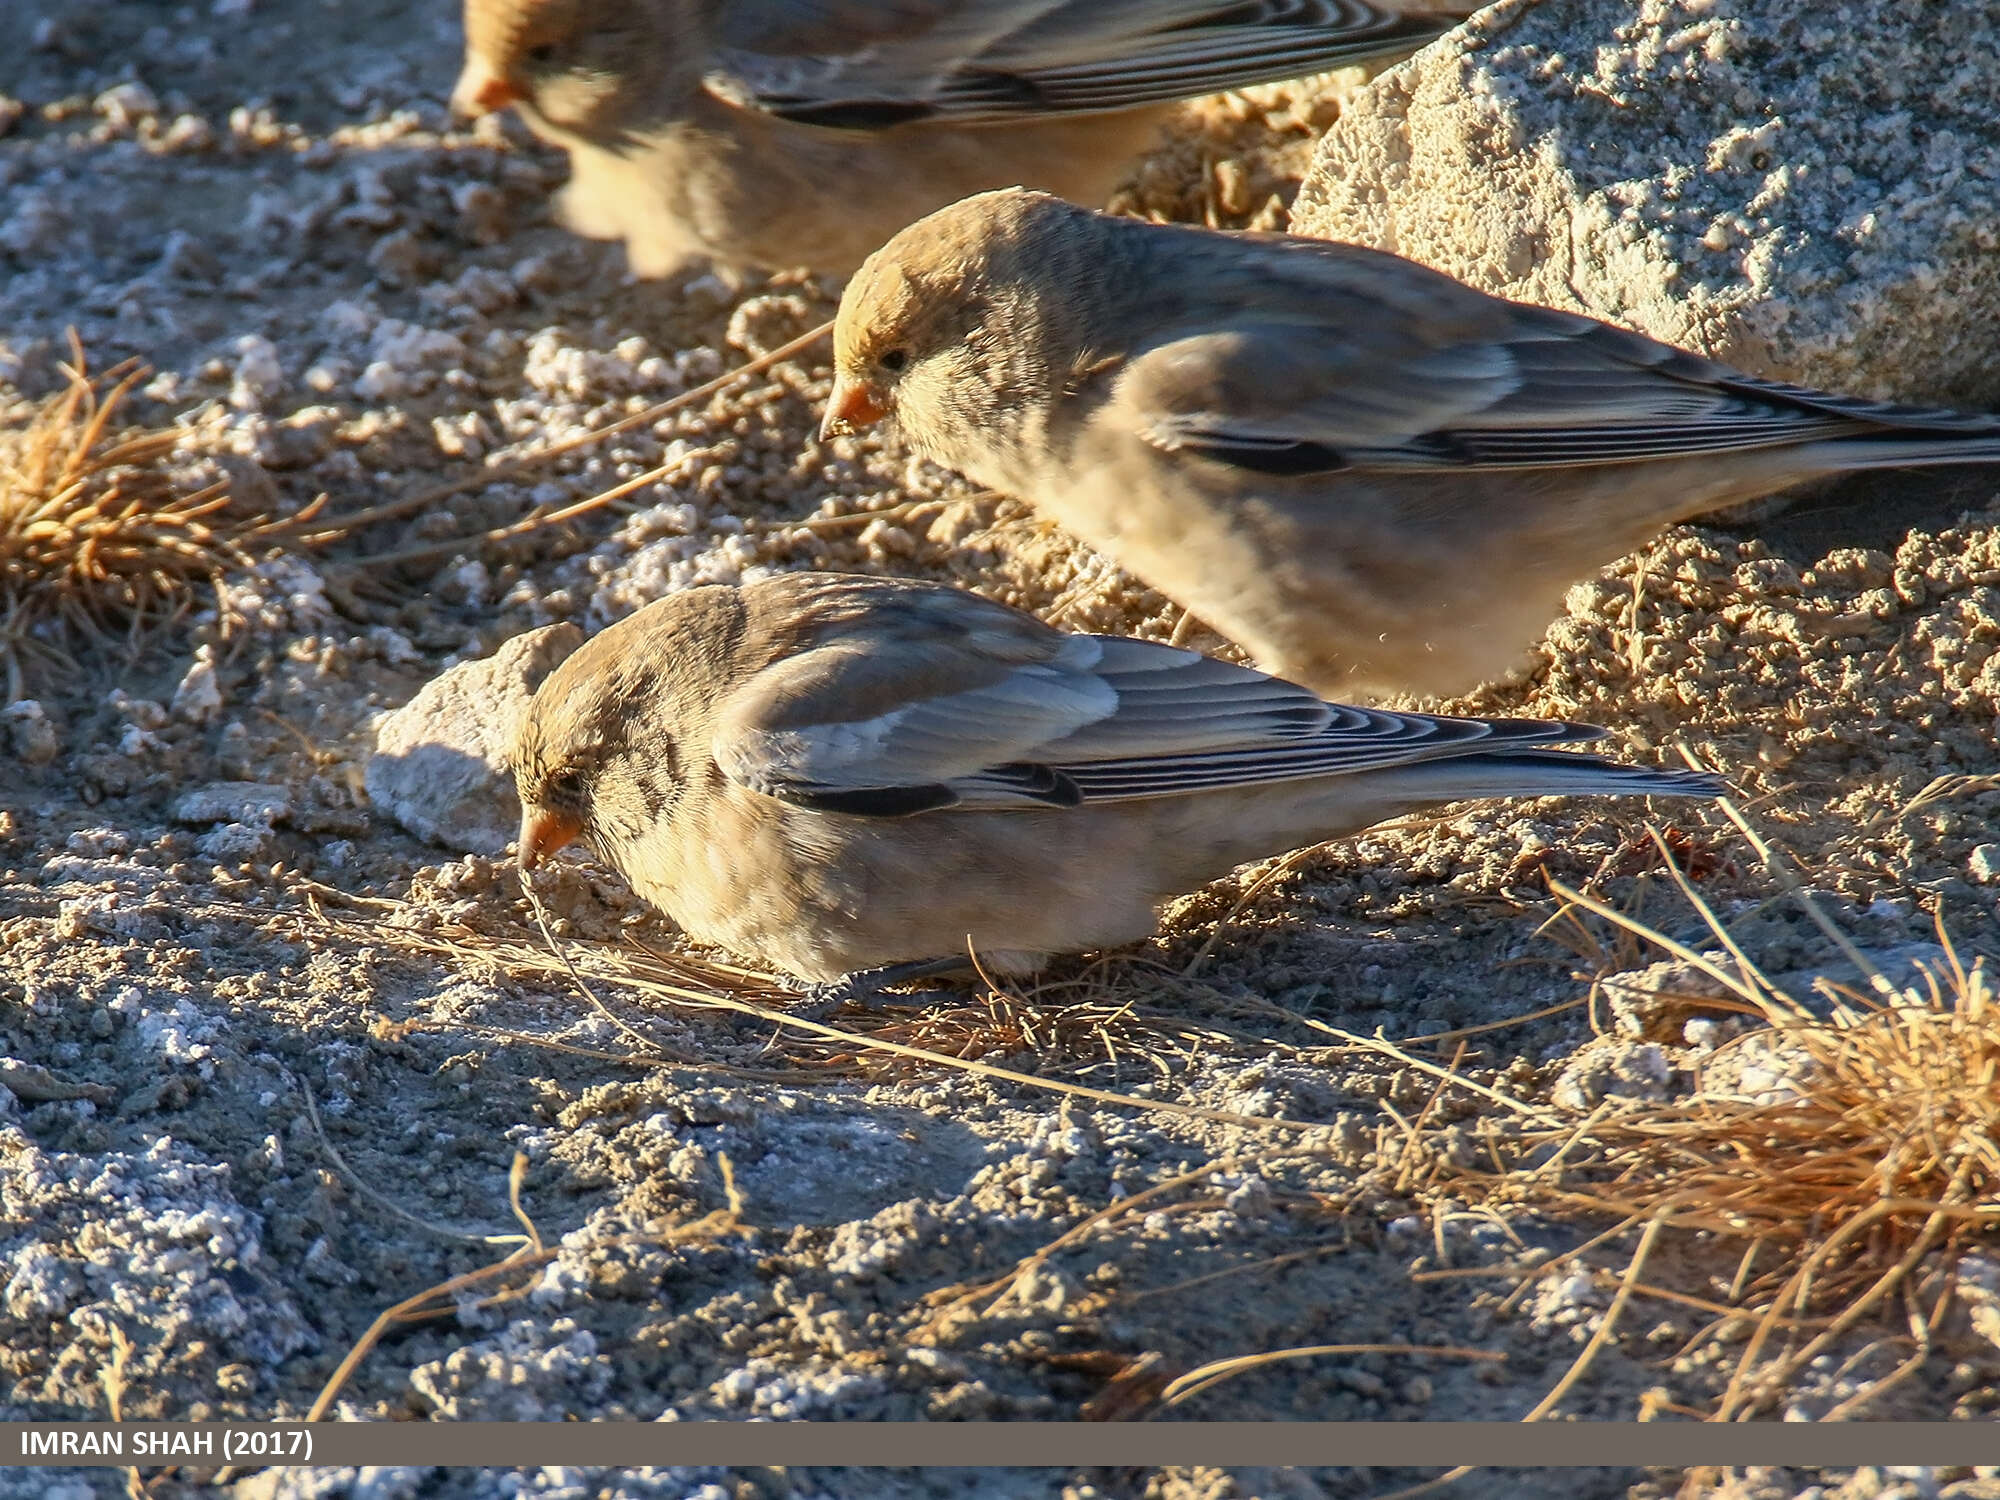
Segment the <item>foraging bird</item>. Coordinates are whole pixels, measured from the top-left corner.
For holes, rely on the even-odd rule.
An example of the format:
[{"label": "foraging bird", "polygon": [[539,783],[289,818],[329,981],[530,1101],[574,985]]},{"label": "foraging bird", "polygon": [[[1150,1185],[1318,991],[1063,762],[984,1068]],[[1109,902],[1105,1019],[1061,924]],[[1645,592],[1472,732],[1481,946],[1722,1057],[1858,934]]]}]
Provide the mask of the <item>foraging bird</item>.
[{"label": "foraging bird", "polygon": [[1158,905],[1248,861],[1363,828],[1414,807],[1468,798],[1575,794],[1716,796],[1713,777],[1632,766],[1549,748],[1599,737],[1601,730],[1558,722],[1448,718],[1331,705],[1292,683],[1161,643],[1060,632],[1014,609],[938,583],[801,572],[675,593],[608,627],[569,657],[536,691],[511,750],[522,811],[518,861],[528,869],[578,837],[693,936],[829,987],[834,999],[965,965],[969,945],[990,973],[1031,973],[1051,955],[1128,944],[1154,931]]},{"label": "foraging bird", "polygon": [[466,56],[453,107],[474,116],[514,105],[537,134],[570,152],[572,173],[558,212],[581,235],[624,240],[634,272],[664,276],[694,257],[767,268],[801,265],[844,275],[903,225],[972,191],[1027,181],[1084,201],[1102,201],[1178,100],[1252,84],[1287,79],[1421,46],[1472,10],[1465,0],[1185,0],[465,0]]},{"label": "foraging bird", "polygon": [[2000,418],[1871,402],[1768,381],[1584,316],[1497,299],[1389,253],[1294,236],[1230,233],[1107,216],[1017,189],[973,197],[911,225],[870,258],[845,289],[835,328],[835,375],[823,436],[892,417],[919,452],[1022,499],[1243,647],[1265,669],[1326,694],[1394,690],[1447,695],[1506,672],[1557,616],[1567,589],[1679,521],[1841,470],[2000,460]]}]

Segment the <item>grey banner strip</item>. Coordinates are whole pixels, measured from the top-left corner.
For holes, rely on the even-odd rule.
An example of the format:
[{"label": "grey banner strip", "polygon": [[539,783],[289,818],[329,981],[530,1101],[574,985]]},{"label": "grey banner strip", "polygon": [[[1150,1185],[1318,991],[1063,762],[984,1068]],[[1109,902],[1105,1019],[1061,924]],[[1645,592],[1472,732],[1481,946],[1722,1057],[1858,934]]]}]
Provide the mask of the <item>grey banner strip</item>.
[{"label": "grey banner strip", "polygon": [[1025,1423],[384,1423],[380,1424],[76,1423],[0,1423],[0,1465],[165,1464],[265,1466],[270,1464],[371,1465],[805,1466],[1106,1467],[1177,1465],[1384,1466],[1438,1468],[1465,1464],[1494,1467],[1756,1465],[1845,1467],[1864,1464],[1969,1465],[2000,1462],[2000,1425],[1989,1423],[1696,1424],[1692,1423],[1186,1423],[1101,1424]]}]

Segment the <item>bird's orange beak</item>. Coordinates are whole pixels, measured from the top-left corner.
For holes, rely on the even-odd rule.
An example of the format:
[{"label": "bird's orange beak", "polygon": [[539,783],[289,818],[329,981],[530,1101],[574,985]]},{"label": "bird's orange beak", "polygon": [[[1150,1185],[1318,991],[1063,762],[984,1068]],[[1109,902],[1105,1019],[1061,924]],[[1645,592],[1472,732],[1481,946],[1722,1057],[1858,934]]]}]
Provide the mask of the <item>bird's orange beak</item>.
[{"label": "bird's orange beak", "polygon": [[468,60],[453,91],[450,104],[455,113],[466,118],[476,118],[502,110],[522,100],[521,92],[505,77],[493,72],[479,60]]},{"label": "bird's orange beak", "polygon": [[576,838],[581,831],[581,824],[544,808],[524,808],[518,836],[517,863],[521,869],[532,870]]},{"label": "bird's orange beak", "polygon": [[845,378],[836,376],[819,433],[822,440],[835,436],[849,434],[873,425],[892,413],[893,408],[885,392],[870,382],[851,383]]}]

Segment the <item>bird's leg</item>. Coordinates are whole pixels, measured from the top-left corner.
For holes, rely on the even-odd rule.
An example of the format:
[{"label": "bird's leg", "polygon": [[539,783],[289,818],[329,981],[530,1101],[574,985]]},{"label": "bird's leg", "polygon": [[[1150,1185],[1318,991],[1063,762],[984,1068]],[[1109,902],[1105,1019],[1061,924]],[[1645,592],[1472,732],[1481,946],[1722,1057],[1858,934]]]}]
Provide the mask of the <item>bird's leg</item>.
[{"label": "bird's leg", "polygon": [[915,960],[855,971],[838,980],[810,986],[801,1001],[785,1008],[788,1013],[815,1019],[851,1003],[873,1008],[880,1005],[885,989],[935,977],[976,973],[972,960],[965,953],[926,960]]}]

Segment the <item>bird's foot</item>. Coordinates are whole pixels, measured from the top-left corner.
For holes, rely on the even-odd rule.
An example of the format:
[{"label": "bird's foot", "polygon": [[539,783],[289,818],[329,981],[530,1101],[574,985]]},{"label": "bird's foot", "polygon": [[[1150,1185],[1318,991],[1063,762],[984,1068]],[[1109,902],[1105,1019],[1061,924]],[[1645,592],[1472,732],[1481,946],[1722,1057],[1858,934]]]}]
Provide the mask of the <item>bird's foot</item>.
[{"label": "bird's foot", "polygon": [[[939,959],[911,961],[855,971],[838,980],[810,985],[800,999],[779,1008],[786,1014],[808,1019],[820,1019],[849,1005],[878,1010],[885,1001],[885,990],[912,982],[950,974],[973,972],[970,960],[961,955]],[[947,995],[947,991],[923,991],[910,998],[924,1004]]]}]

